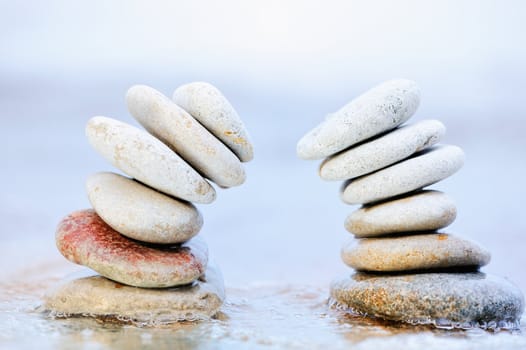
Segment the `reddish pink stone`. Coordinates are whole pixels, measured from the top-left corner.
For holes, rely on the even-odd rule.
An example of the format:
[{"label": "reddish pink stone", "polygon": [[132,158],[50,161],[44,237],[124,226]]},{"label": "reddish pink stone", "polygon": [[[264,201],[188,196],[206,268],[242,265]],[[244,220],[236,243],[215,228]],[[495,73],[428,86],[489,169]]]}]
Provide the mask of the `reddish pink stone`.
[{"label": "reddish pink stone", "polygon": [[104,276],[121,283],[137,287],[158,288],[187,284],[199,278],[205,271],[208,259],[208,253],[206,245],[202,240],[195,238],[181,245],[169,246],[154,246],[132,240],[120,234],[109,226],[92,210],[82,210],[71,213],[59,223],[56,234],[56,243],[59,250],[67,259],[75,263],[89,267]]}]

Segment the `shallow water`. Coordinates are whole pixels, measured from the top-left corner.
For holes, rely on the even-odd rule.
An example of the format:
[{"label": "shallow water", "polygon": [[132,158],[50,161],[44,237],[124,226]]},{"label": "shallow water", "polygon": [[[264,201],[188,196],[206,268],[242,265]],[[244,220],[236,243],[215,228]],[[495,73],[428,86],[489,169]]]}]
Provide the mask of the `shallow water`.
[{"label": "shallow water", "polygon": [[325,286],[285,285],[268,282],[254,283],[241,287],[227,287],[227,300],[217,317],[209,322],[194,323],[188,322],[157,327],[141,327],[136,325],[119,323],[114,320],[100,320],[80,317],[67,319],[54,318],[40,311],[41,299],[46,290],[69,272],[81,269],[64,261],[50,259],[46,262],[24,269],[1,284],[0,311],[3,316],[0,321],[0,348],[33,348],[37,344],[40,349],[60,349],[79,348],[90,349],[115,348],[182,348],[267,348],[342,348],[373,349],[379,346],[396,348],[461,349],[490,349],[498,347],[502,349],[522,349],[526,347],[526,328],[524,324],[519,330],[494,332],[478,329],[466,330],[442,330],[424,326],[415,326],[371,320],[330,308],[327,302],[328,290]]}]

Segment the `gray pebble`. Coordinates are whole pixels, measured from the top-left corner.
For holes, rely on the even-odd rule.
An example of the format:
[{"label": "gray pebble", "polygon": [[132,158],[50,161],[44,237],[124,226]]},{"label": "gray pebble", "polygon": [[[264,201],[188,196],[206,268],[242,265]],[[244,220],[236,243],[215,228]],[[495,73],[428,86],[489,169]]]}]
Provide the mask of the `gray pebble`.
[{"label": "gray pebble", "polygon": [[488,264],[490,260],[490,253],[476,243],[453,235],[441,233],[428,233],[394,237],[354,239],[345,244],[341,252],[342,260],[349,266],[357,270],[364,271],[388,272],[414,270],[437,269],[459,267],[479,267]]},{"label": "gray pebble", "polygon": [[455,220],[457,211],[454,202],[446,194],[436,191],[423,191],[417,193],[378,204],[370,206],[365,206],[355,211],[348,216],[345,222],[345,228],[359,238],[379,236],[387,234],[420,231],[436,230],[447,226]]},{"label": "gray pebble", "polygon": [[369,90],[353,100],[336,112],[327,116],[324,121],[305,135],[297,144],[297,155],[303,159],[319,159],[333,155],[357,143],[394,128],[408,120],[414,113],[419,105],[420,97],[419,89],[416,83],[409,80],[399,79],[387,81]]},{"label": "gray pebble", "polygon": [[341,197],[344,202],[350,204],[361,204],[374,202],[392,197],[413,191],[435,183],[448,177],[453,174],[461,168],[464,162],[464,152],[459,147],[450,145],[444,145],[431,148],[419,153],[413,157],[378,171],[350,181],[345,183],[342,188]]},{"label": "gray pebble", "polygon": [[524,309],[524,298],[520,290],[506,279],[492,275],[477,272],[473,273],[434,273],[394,275],[374,275],[359,273],[334,281],[331,286],[331,299],[339,307],[360,315],[416,324],[433,324],[438,327],[470,328],[475,327],[506,328],[516,328]]},{"label": "gray pebble", "polygon": [[380,137],[344,151],[323,161],[320,167],[319,174],[322,179],[327,180],[345,180],[350,179],[370,173],[405,159],[415,153],[433,145],[439,141],[445,132],[445,128],[443,124],[436,120],[425,120],[412,125],[402,126]]}]

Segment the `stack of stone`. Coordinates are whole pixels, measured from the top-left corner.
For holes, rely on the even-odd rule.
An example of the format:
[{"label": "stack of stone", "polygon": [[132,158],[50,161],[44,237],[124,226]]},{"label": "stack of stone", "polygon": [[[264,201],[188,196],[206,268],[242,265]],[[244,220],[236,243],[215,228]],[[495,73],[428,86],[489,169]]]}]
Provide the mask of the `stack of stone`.
[{"label": "stack of stone", "polygon": [[253,159],[253,150],[244,126],[234,109],[218,89],[207,83],[191,83],[180,87],[174,92],[173,101],[149,86],[132,86],[125,95],[129,112],[148,132],[107,117],[94,117],[87,123],[86,134],[91,145],[105,158],[131,178],[108,172],[93,174],[87,181],[88,196],[94,210],[77,211],[64,218],[58,227],[56,237],[58,249],[68,260],[88,267],[102,275],[69,281],[52,292],[47,298],[47,308],[59,314],[85,314],[97,316],[113,316],[140,322],[165,322],[208,318],[216,313],[224,300],[224,288],[220,270],[208,264],[208,250],[203,240],[196,237],[204,223],[201,214],[192,203],[211,203],[217,194],[207,179],[224,188],[240,185],[246,180],[242,163]]},{"label": "stack of stone", "polygon": [[302,159],[319,159],[327,157],[320,166],[319,176],[325,180],[345,180],[340,195],[344,203],[364,205],[346,218],[345,227],[356,237],[342,248],[342,261],[359,272],[348,278],[336,281],[331,285],[331,297],[334,303],[355,313],[392,320],[416,323],[429,323],[441,327],[470,327],[477,326],[497,328],[515,327],[523,310],[523,297],[518,289],[505,280],[478,272],[479,268],[489,262],[491,254],[476,243],[451,234],[436,232],[452,223],[456,216],[456,208],[452,200],[442,192],[422,189],[455,173],[463,165],[464,153],[459,147],[448,145],[436,146],[446,131],[444,125],[437,120],[425,120],[409,125],[403,125],[415,112],[419,104],[420,94],[416,83],[406,80],[392,80],[377,86],[347,104],[302,138],[298,143],[297,152]]}]

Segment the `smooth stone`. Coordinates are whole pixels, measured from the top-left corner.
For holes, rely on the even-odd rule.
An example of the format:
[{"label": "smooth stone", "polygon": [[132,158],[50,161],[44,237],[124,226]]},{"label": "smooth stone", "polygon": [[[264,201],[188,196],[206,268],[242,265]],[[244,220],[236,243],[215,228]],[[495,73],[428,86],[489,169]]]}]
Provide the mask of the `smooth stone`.
[{"label": "smooth stone", "polygon": [[437,191],[423,191],[418,193],[378,204],[370,206],[365,206],[355,211],[348,216],[345,222],[345,228],[357,238],[372,237],[395,233],[436,230],[447,226],[455,220],[457,211],[453,200],[444,193]]},{"label": "smooth stone", "polygon": [[195,238],[181,245],[171,246],[152,246],[132,240],[120,234],[108,225],[92,210],[83,210],[74,212],[66,217],[59,223],[56,233],[56,246],[63,256],[74,263],[86,266],[108,278],[126,285],[149,288],[162,288],[188,284],[199,278],[205,271],[208,259],[208,253],[206,245],[202,240]]},{"label": "smooth stone", "polygon": [[422,188],[442,180],[452,175],[462,167],[464,162],[464,153],[460,147],[449,145],[437,146],[425,150],[411,158],[378,171],[344,183],[341,193],[341,198],[345,203],[352,204],[359,204],[370,203],[386,199]]},{"label": "smooth stone", "polygon": [[246,129],[242,121],[230,103],[222,93],[214,86],[205,82],[193,82],[181,86],[174,91],[173,95],[173,99],[176,104],[184,109],[204,126],[209,131],[226,145],[243,162],[247,162],[253,159],[253,147]]},{"label": "smooth stone", "polygon": [[488,264],[491,258],[489,251],[481,247],[477,243],[448,234],[442,233],[428,233],[395,237],[354,239],[344,245],[341,252],[342,260],[349,266],[360,271],[389,272],[400,271],[454,268],[465,267],[479,267]]},{"label": "smooth stone", "polygon": [[162,192],[184,200],[200,203],[210,203],[215,200],[216,193],[214,189],[203,177],[163,143],[148,133],[125,123],[106,117],[99,116],[89,119],[86,128],[86,135],[91,145],[106,159],[126,174]]},{"label": "smooth stone", "polygon": [[242,165],[237,156],[187,112],[157,90],[143,85],[135,85],[129,89],[126,95],[128,110],[137,121],[149,132],[171,148],[200,173],[221,187],[230,187],[242,184],[245,180],[245,173]]},{"label": "smooth stone", "polygon": [[351,148],[338,154],[324,160],[320,167],[319,172],[320,177],[325,180],[346,180],[367,174],[385,167],[407,158],[413,154],[437,143],[445,133],[445,127],[440,121],[434,120],[425,120],[414,124],[400,127],[382,136],[370,141]]},{"label": "smooth stone", "polygon": [[433,324],[438,327],[453,328],[471,328],[475,327],[502,328],[516,328],[524,309],[524,297],[517,287],[504,278],[477,272],[472,273],[435,273],[392,275],[375,275],[360,273],[334,281],[330,289],[331,301],[341,308],[356,314],[396,321],[400,321],[415,324]]},{"label": "smooth stone", "polygon": [[160,325],[181,321],[207,320],[218,312],[225,298],[223,279],[220,270],[216,267],[209,266],[203,276],[191,285],[165,289],[148,289],[126,286],[89,272],[71,276],[50,291],[45,295],[43,309],[56,316],[65,317],[84,316],[107,319],[116,319],[120,321],[129,321],[141,325],[151,326]]},{"label": "smooth stone", "polygon": [[336,112],[328,115],[324,121],[306,134],[297,144],[297,155],[303,159],[319,159],[333,155],[353,145],[398,126],[410,118],[418,107],[420,99],[420,92],[416,83],[409,80],[400,79],[387,81],[371,89],[354,99]]},{"label": "smooth stone", "polygon": [[181,243],[187,241],[198,233],[203,224],[203,218],[195,206],[188,202],[180,201],[156,191],[136,181],[114,173],[106,172],[102,172],[91,175],[88,179],[86,185],[89,200],[96,212],[107,224],[120,233],[130,238],[145,242],[163,244]]}]

